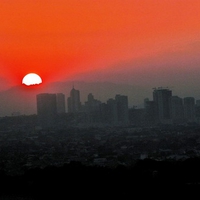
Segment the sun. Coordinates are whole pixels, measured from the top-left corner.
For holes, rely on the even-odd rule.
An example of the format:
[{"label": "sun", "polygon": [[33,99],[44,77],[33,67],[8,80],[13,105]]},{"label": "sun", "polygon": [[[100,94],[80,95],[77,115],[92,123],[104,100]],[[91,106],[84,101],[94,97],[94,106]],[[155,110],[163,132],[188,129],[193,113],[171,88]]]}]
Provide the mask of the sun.
[{"label": "sun", "polygon": [[30,73],[26,75],[25,75],[23,79],[22,80],[22,84],[24,84],[28,86],[41,84],[42,82],[42,80],[40,76],[35,73]]}]

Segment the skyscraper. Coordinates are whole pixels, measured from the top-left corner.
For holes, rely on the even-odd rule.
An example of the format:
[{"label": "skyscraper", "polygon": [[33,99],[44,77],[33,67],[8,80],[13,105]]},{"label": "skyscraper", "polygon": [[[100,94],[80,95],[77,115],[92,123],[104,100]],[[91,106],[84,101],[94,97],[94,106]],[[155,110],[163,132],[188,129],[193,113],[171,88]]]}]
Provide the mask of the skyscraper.
[{"label": "skyscraper", "polygon": [[80,112],[81,108],[80,95],[80,91],[75,89],[74,90],[74,86],[70,92],[70,98],[69,96],[67,100],[68,106],[68,111],[69,113],[73,113]]},{"label": "skyscraper", "polygon": [[120,95],[118,93],[115,97],[115,100],[117,105],[117,109],[118,123],[125,124],[127,124],[129,120],[128,113],[128,97],[124,95]]},{"label": "skyscraper", "polygon": [[85,111],[88,112],[98,112],[100,111],[100,107],[101,101],[94,99],[94,95],[93,97],[92,93],[89,93],[88,95],[88,99],[85,103]]},{"label": "skyscraper", "polygon": [[88,122],[93,123],[101,122],[100,121],[100,109],[101,101],[95,99],[93,95],[91,94],[93,93],[89,93],[88,95],[88,99],[85,103],[84,108],[85,113],[87,113]]},{"label": "skyscraper", "polygon": [[56,106],[56,94],[45,93],[41,93],[36,96],[37,104],[37,108],[38,122],[40,126],[45,127],[49,127],[53,125],[55,123],[57,111]]},{"label": "skyscraper", "polygon": [[184,109],[184,116],[187,122],[194,122],[195,120],[195,101],[194,97],[186,97],[183,99]]},{"label": "skyscraper", "polygon": [[155,102],[153,101],[151,101],[147,98],[145,98],[144,101],[144,113],[145,125],[151,126],[155,124],[156,122],[156,109]]},{"label": "skyscraper", "polygon": [[113,124],[117,124],[118,122],[118,118],[117,105],[116,100],[115,100],[111,98],[107,100],[107,109],[106,113],[108,114],[106,114],[108,117],[108,123]]},{"label": "skyscraper", "polygon": [[106,111],[106,115],[107,119],[110,124],[119,125],[127,125],[129,121],[128,104],[128,97],[124,95],[119,95],[119,94],[115,96],[115,99],[110,98],[110,99],[107,100],[107,104],[106,106],[107,110]]},{"label": "skyscraper", "polygon": [[158,122],[164,123],[168,123],[170,119],[170,99],[172,95],[172,91],[166,88],[158,87],[160,88],[155,88],[153,92],[153,101],[155,102],[156,110],[156,115]]},{"label": "skyscraper", "polygon": [[177,96],[172,96],[170,99],[170,113],[173,123],[177,124],[178,123],[182,123],[184,119],[184,112],[183,103],[183,99]]}]

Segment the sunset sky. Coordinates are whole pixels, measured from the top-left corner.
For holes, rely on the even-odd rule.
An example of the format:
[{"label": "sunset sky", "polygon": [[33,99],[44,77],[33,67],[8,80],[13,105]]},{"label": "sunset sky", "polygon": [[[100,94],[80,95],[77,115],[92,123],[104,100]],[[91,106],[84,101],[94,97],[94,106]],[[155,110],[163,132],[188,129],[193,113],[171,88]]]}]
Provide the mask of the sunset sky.
[{"label": "sunset sky", "polygon": [[147,86],[165,86],[198,87],[200,83],[200,0],[16,0],[0,0],[0,91],[15,85],[20,85],[22,79],[27,73],[32,72],[38,73],[42,77],[44,84],[54,81],[83,80],[86,81],[107,81]]}]

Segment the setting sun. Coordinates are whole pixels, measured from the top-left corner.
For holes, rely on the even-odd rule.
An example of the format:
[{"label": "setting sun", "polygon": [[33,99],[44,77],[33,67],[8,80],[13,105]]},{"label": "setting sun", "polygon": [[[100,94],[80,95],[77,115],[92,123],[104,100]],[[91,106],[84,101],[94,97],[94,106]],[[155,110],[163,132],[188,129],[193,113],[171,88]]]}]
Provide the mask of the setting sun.
[{"label": "setting sun", "polygon": [[24,84],[28,86],[32,85],[41,84],[42,82],[42,80],[40,76],[34,73],[30,73],[25,76],[24,77],[22,81],[22,84]]}]

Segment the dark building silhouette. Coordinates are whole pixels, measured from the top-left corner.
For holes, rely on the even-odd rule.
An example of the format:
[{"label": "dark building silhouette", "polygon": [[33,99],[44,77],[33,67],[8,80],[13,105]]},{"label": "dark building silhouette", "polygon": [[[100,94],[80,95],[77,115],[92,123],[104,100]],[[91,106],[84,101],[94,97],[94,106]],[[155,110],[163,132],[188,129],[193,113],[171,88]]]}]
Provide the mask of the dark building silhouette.
[{"label": "dark building silhouette", "polygon": [[109,123],[109,119],[108,106],[106,103],[101,103],[100,106],[100,122],[104,124],[108,124]]},{"label": "dark building silhouette", "polygon": [[81,107],[80,96],[80,91],[75,89],[74,90],[74,86],[70,92],[70,98],[69,96],[67,100],[68,106],[68,112],[71,113],[76,113],[81,111]]},{"label": "dark building silhouette", "polygon": [[119,124],[128,124],[129,120],[128,113],[128,97],[124,95],[119,95],[118,93],[115,97],[115,99],[117,106],[117,119]]},{"label": "dark building silhouette", "polygon": [[124,125],[129,123],[129,119],[128,104],[128,97],[126,96],[117,94],[114,99],[111,98],[107,100],[106,109],[106,115],[105,115],[109,123],[116,125]]},{"label": "dark building silhouette", "polygon": [[145,100],[144,98],[144,115],[145,125],[146,125],[150,126],[155,125],[156,121],[156,108],[155,103],[154,101],[150,101],[147,97]]},{"label": "dark building silhouette", "polygon": [[86,101],[84,105],[81,105],[80,96],[80,91],[73,87],[70,92],[70,95],[67,100],[68,111],[65,115],[65,95],[61,93],[52,94],[48,93],[37,94],[37,109],[38,121],[41,127],[47,126],[45,127],[56,125],[56,127],[60,127],[61,125],[66,126],[66,123],[83,126],[94,125],[94,126],[115,125],[119,126],[123,125],[146,126],[154,126],[166,124],[182,124],[190,122],[196,122],[200,123],[200,100],[196,101],[193,97],[187,97],[183,99],[177,96],[172,96],[172,91],[167,88],[158,87],[153,89],[153,100],[150,101],[148,98],[144,99],[144,108],[138,109],[136,107],[128,108],[128,96],[117,94],[116,93],[115,98],[108,99],[105,104],[94,98],[93,94],[89,93]]},{"label": "dark building silhouette", "polygon": [[118,121],[118,117],[117,104],[116,100],[115,100],[111,98],[107,100],[107,114],[106,114],[108,118],[108,121],[109,123],[117,125]]},{"label": "dark building silhouette", "polygon": [[56,94],[45,93],[41,93],[36,96],[37,104],[37,110],[38,122],[40,126],[45,127],[49,127],[54,125],[56,118],[57,114],[56,99]]},{"label": "dark building silhouette", "polygon": [[57,114],[61,114],[65,113],[65,95],[62,93],[57,93],[56,96],[56,102],[57,110]]},{"label": "dark building silhouette", "polygon": [[101,101],[94,99],[94,97],[91,92],[89,95],[88,93],[88,98],[86,102],[85,103],[85,111],[88,112],[99,112]]},{"label": "dark building silhouette", "polygon": [[147,124],[145,118],[145,109],[143,108],[137,108],[133,106],[133,108],[130,108],[129,111],[129,121],[130,125],[142,127],[140,126],[146,126]]},{"label": "dark building silhouette", "polygon": [[88,93],[88,96],[87,101],[86,101],[84,106],[84,110],[87,114],[87,119],[89,123],[96,123],[100,122],[101,118],[100,117],[100,109],[101,101],[94,99],[94,97],[91,92],[89,95]]},{"label": "dark building silhouette", "polygon": [[172,91],[166,88],[158,87],[160,88],[155,88],[153,92],[153,101],[155,102],[156,110],[156,115],[158,122],[163,123],[170,123],[170,99],[172,95]]},{"label": "dark building silhouette", "polygon": [[194,97],[186,97],[183,99],[184,107],[184,117],[187,122],[194,122],[195,120],[195,101]]},{"label": "dark building silhouette", "polygon": [[172,96],[170,99],[170,113],[172,121],[175,124],[179,124],[184,122],[184,112],[183,103],[183,99],[177,96]]}]

